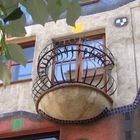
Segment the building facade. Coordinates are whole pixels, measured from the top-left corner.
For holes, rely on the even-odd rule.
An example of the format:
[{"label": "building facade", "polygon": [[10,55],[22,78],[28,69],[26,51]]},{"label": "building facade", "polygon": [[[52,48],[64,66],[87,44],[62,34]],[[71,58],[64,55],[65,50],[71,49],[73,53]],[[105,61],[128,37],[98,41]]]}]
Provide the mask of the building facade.
[{"label": "building facade", "polygon": [[[47,22],[44,26],[40,25],[34,25],[26,27],[27,36],[23,38],[8,39],[8,41],[17,43],[22,45],[25,52],[28,58],[28,62],[26,67],[10,62],[8,64],[12,73],[12,81],[10,85],[6,87],[0,86],[0,137],[2,139],[41,139],[54,140],[58,139],[63,140],[92,140],[96,139],[103,140],[139,140],[140,136],[139,131],[140,124],[139,113],[139,108],[134,112],[139,95],[138,90],[140,86],[140,66],[139,62],[140,58],[140,51],[139,47],[140,41],[140,33],[139,29],[140,25],[140,20],[139,16],[140,12],[140,0],[127,0],[123,1],[119,0],[116,1],[112,0],[108,2],[104,0],[100,0],[100,1],[81,4],[82,10],[82,15],[76,22],[76,28],[67,25],[65,20],[63,17],[55,23],[53,21]],[[103,91],[106,94],[109,90],[109,94],[98,98],[94,98],[90,96],[83,98],[83,94],[87,94],[91,86],[95,87],[96,94],[101,95]],[[95,81],[95,84],[91,85],[80,91],[83,85],[79,88],[75,90],[79,85],[76,83],[89,83],[89,81]],[[110,111],[110,115],[107,114],[96,120],[95,118],[103,112],[106,106]],[[93,102],[92,98],[98,100],[98,105],[94,106],[91,102]],[[92,50],[90,46],[95,46],[94,51],[94,55],[97,57],[92,58]],[[81,95],[72,93],[77,90],[84,93]],[[74,86],[71,86],[65,90],[66,85],[70,85],[74,80]],[[42,115],[39,111],[39,109],[46,113],[47,115]],[[110,81],[109,75],[112,75],[114,82]],[[41,79],[46,75],[48,81],[42,82],[47,79]],[[54,88],[59,83],[60,87]],[[59,49],[60,46],[65,48]],[[58,58],[54,61],[55,56]],[[93,63],[89,62],[90,58]],[[48,110],[44,109],[48,106]],[[80,46],[83,48],[79,50]],[[64,91],[66,94],[62,94]],[[103,55],[101,59],[101,54]]]}]

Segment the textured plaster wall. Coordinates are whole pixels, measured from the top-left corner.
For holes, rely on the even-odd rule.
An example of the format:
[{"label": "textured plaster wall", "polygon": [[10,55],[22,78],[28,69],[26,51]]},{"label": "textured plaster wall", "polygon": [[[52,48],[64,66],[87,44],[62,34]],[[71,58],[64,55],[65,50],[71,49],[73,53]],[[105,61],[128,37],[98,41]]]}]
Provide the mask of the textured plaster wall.
[{"label": "textured plaster wall", "polygon": [[134,41],[133,39],[134,43],[134,47],[135,53],[136,64],[137,78],[137,83],[138,81],[137,86],[140,87],[140,7],[135,7],[134,9],[133,7],[132,13],[133,17],[132,15],[133,28],[133,32],[134,38],[133,37]]},{"label": "textured plaster wall", "polygon": [[[45,24],[44,27],[40,25],[35,25],[28,27],[26,27],[27,31],[27,35],[36,35],[36,39],[34,59],[33,66],[33,80],[36,76],[37,59],[39,54],[44,47],[51,42],[52,39],[67,38],[71,36],[86,36],[87,33],[91,35],[97,34],[98,30],[103,29],[106,35],[106,43],[107,47],[111,50],[116,59],[115,61],[116,65],[112,73],[116,80],[118,85],[117,91],[112,97],[114,100],[114,106],[126,105],[133,102],[137,92],[137,88],[140,83],[140,66],[139,62],[140,58],[140,51],[139,47],[140,41],[140,20],[139,16],[140,10],[139,5],[140,7],[140,0],[137,0],[127,5],[112,11],[105,12],[93,15],[83,16],[78,19],[76,23],[81,23],[85,26],[79,34],[73,33],[72,28],[66,24],[65,19],[60,20],[55,23],[51,22]],[[10,112],[20,110],[30,111],[31,112],[35,112],[34,104],[31,96],[32,88],[32,82],[23,83],[15,84],[11,85],[6,88],[0,87],[0,113]],[[124,16],[128,17],[129,23],[127,26],[120,28],[115,27],[113,23],[115,18]]]},{"label": "textured plaster wall", "polygon": [[20,111],[22,110],[31,112],[35,112],[35,108],[32,98],[31,90],[32,88],[32,82],[25,82],[27,83],[22,83],[14,84],[10,85],[5,88],[1,86],[0,89],[0,114],[9,112]]}]

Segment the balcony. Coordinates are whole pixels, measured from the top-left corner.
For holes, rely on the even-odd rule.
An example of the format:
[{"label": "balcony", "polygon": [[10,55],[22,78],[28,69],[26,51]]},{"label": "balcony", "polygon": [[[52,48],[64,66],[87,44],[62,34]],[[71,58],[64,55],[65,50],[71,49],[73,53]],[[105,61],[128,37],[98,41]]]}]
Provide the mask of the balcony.
[{"label": "balcony", "polygon": [[56,120],[63,121],[71,121],[75,122],[80,120],[81,122],[95,117],[102,113],[106,108],[111,109],[112,107],[113,101],[111,97],[116,91],[116,85],[115,81],[111,75],[111,71],[114,65],[114,58],[111,52],[103,45],[101,41],[92,40],[84,39],[75,39],[77,40],[72,40],[64,42],[54,43],[50,44],[45,48],[41,52],[38,60],[38,64],[37,68],[38,76],[34,82],[33,87],[33,97],[36,105],[36,109],[38,113],[42,115],[42,112],[49,118]]}]

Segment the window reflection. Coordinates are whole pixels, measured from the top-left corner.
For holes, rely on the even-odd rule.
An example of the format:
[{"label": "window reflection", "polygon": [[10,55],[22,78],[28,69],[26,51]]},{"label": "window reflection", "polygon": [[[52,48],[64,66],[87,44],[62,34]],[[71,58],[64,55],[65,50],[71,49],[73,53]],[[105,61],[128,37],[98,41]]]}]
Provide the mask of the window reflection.
[{"label": "window reflection", "polygon": [[27,64],[25,65],[27,66],[19,65],[12,66],[12,80],[22,80],[31,78],[32,66],[32,62]]},{"label": "window reflection", "polygon": [[70,76],[69,72],[71,68],[71,75],[72,73],[71,78],[74,78],[75,76],[76,61],[72,61],[71,63],[67,62],[69,63],[63,63],[63,64],[62,66],[60,62],[60,64],[56,64],[56,74],[55,74],[58,81],[62,81],[64,77],[64,80],[70,79],[69,76]]},{"label": "window reflection", "polygon": [[65,48],[63,47],[64,48],[59,48],[57,52],[59,54],[57,60],[59,62],[66,61],[72,59],[76,59],[76,51],[73,50],[76,50],[77,46],[75,45],[70,45]]},{"label": "window reflection", "polygon": [[21,65],[14,62],[13,61],[11,67],[12,77],[12,81],[22,80],[29,79],[31,78],[32,68],[33,57],[34,51],[34,46],[32,46],[28,48],[24,48],[23,50],[28,60],[27,64],[26,65],[26,66]]}]

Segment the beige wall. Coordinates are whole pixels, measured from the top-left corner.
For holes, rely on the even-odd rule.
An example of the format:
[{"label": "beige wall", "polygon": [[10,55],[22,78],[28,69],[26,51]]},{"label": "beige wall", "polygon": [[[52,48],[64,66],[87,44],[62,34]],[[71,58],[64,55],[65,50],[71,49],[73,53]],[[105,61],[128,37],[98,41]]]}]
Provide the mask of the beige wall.
[{"label": "beige wall", "polygon": [[22,111],[22,110],[24,111],[35,112],[35,108],[32,98],[32,93],[31,95],[32,89],[31,91],[32,87],[32,82],[24,82],[26,83],[22,83],[14,84],[10,85],[5,88],[2,86],[0,86],[0,114],[10,112],[18,111]]},{"label": "beige wall", "polygon": [[[140,51],[139,47],[140,41],[140,17],[139,19],[140,13],[140,0],[137,0],[127,5],[122,7],[115,10],[110,11],[97,14],[80,17],[77,21],[77,23],[81,23],[85,25],[85,27],[81,33],[77,34],[72,32],[72,28],[66,24],[65,19],[60,20],[55,23],[53,22],[46,23],[44,27],[40,25],[35,25],[28,27],[26,27],[28,35],[36,35],[36,41],[34,59],[33,76],[33,80],[36,76],[36,71],[37,59],[39,54],[44,47],[54,39],[64,38],[68,38],[73,35],[74,36],[84,35],[89,34],[93,35],[104,31],[106,35],[106,45],[111,51],[115,57],[115,62],[116,64],[112,72],[113,75],[117,82],[118,86],[117,92],[111,97],[114,99],[114,107],[129,104],[133,102],[136,96],[137,88],[140,84]],[[0,113],[22,110],[28,111],[35,112],[35,108],[31,97],[32,87],[32,82],[27,83],[15,84],[9,86],[5,89],[2,87],[0,87]],[[128,25],[124,27],[120,28],[115,27],[113,23],[114,23],[114,19],[118,17],[122,17],[123,16],[128,17],[129,21]]]}]

